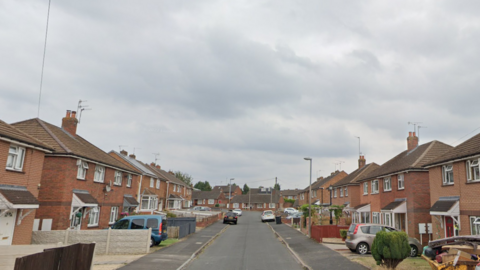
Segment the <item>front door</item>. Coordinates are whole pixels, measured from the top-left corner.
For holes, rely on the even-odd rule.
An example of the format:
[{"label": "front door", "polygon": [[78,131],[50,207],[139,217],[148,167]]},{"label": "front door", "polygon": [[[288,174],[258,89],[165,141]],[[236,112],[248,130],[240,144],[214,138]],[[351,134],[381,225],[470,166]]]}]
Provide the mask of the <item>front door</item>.
[{"label": "front door", "polygon": [[446,237],[453,237],[454,235],[454,228],[453,219],[450,217],[445,217],[445,223]]},{"label": "front door", "polygon": [[[16,210],[12,210],[5,214],[4,216],[0,217],[0,245],[11,245],[12,243],[15,224],[16,212]],[[0,210],[0,215],[5,211],[9,211],[7,210]]]},{"label": "front door", "polygon": [[394,219],[395,217],[395,228],[402,231],[406,231],[405,222],[405,214],[401,213],[396,213]]},{"label": "front door", "polygon": [[160,200],[158,210],[161,211],[162,211],[163,207],[163,200]]}]

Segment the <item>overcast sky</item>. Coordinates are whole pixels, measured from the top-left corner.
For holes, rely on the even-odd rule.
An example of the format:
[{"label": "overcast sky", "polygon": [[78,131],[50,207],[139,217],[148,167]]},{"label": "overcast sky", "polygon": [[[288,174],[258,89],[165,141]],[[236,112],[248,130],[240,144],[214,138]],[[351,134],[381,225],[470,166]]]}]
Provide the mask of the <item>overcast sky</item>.
[{"label": "overcast sky", "polygon": [[[273,186],[275,176],[283,188],[306,188],[309,180],[309,163],[302,158],[313,157],[313,177],[326,176],[339,167],[349,173],[356,169],[359,152],[357,136],[361,137],[361,151],[369,162],[383,163],[406,149],[406,136],[414,127],[407,122],[421,122],[420,143],[438,140],[454,146],[479,132],[480,121],[478,116],[480,68],[480,1],[428,1],[252,1],[214,1],[105,0],[66,1],[52,0],[51,6],[40,112],[41,120],[60,126],[66,110],[76,110],[80,99],[93,110],[83,112],[78,129],[79,134],[105,151],[118,150],[120,146],[144,162],[152,163],[159,152],[157,163],[167,170],[182,171],[193,176],[194,182],[208,180],[212,185],[225,183],[226,179],[234,178],[237,184]],[[37,117],[48,4],[48,0],[2,0],[0,6],[0,119],[10,123]]]}]

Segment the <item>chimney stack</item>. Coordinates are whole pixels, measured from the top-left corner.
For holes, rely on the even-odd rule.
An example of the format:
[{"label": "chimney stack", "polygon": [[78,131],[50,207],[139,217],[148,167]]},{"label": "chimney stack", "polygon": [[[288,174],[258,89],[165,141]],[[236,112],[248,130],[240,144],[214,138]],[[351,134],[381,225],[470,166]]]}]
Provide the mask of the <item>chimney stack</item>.
[{"label": "chimney stack", "polygon": [[135,159],[136,159],[136,156],[134,154],[130,154],[129,157]]},{"label": "chimney stack", "polygon": [[120,153],[121,154],[125,156],[129,155],[128,154],[128,152],[124,150],[121,150]]},{"label": "chimney stack", "polygon": [[62,119],[62,129],[63,129],[67,132],[73,136],[76,136],[76,133],[78,121],[75,116],[76,116],[76,112],[74,111],[67,110],[66,115],[67,116]]},{"label": "chimney stack", "polygon": [[415,133],[416,132],[409,132],[409,137],[407,139],[407,150],[409,151],[415,149],[418,145],[418,138]]},{"label": "chimney stack", "polygon": [[154,166],[158,169],[161,169],[161,166],[159,165]]},{"label": "chimney stack", "polygon": [[358,166],[360,166],[357,168],[361,168],[365,166],[366,164],[366,160],[364,156],[362,154],[359,158],[358,162]]}]

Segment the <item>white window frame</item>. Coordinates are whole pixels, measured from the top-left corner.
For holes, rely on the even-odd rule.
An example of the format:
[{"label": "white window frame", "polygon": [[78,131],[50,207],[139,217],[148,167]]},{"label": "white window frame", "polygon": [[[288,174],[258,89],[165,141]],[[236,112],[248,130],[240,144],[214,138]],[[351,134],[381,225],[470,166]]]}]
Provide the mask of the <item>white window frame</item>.
[{"label": "white window frame", "polygon": [[404,174],[399,174],[398,176],[397,174],[398,190],[403,190],[405,188],[404,179]]},{"label": "white window frame", "polygon": [[274,203],[269,203],[269,208],[271,209],[275,209],[276,207],[275,208],[276,204]]},{"label": "white window frame", "polygon": [[[474,159],[472,160],[467,160],[466,162],[467,180],[467,181],[472,182],[480,181],[480,163],[478,159]],[[475,173],[475,171],[478,171],[478,174]]]},{"label": "white window frame", "polygon": [[114,180],[114,185],[119,186],[123,185],[122,184],[122,172],[118,171],[115,171]]},{"label": "white window frame", "polygon": [[154,184],[155,184],[154,178],[150,177],[150,188],[154,188]]},{"label": "white window frame", "polygon": [[209,205],[213,205],[215,202],[215,200],[213,199],[208,199],[208,203]]},{"label": "white window frame", "polygon": [[[479,216],[469,216],[470,226],[471,231],[471,235],[480,235],[480,224],[473,224],[475,221],[476,220],[480,218]],[[474,230],[475,227],[475,232]]]},{"label": "white window frame", "polygon": [[98,226],[99,222],[100,212],[100,207],[94,207],[90,209],[89,214],[89,218],[87,227],[91,227]]},{"label": "white window frame", "polygon": [[391,185],[391,177],[387,177],[383,179],[384,185],[383,184],[384,191],[390,191],[392,190]]},{"label": "white window frame", "polygon": [[160,179],[157,179],[156,182],[156,189],[160,189],[160,188],[161,183],[160,185]]},{"label": "white window frame", "polygon": [[453,164],[442,165],[442,181],[443,185],[453,185],[454,183],[453,168]]},{"label": "white window frame", "polygon": [[344,190],[345,197],[348,197],[348,187],[345,187],[345,192]]},{"label": "white window frame", "polygon": [[100,165],[96,165],[95,169],[94,178],[94,182],[104,183],[105,173],[105,167],[104,167]]},{"label": "white window frame", "polygon": [[370,218],[371,220],[370,213],[370,212],[360,212],[360,223],[370,223]]},{"label": "white window frame", "polygon": [[379,224],[380,224],[380,213],[376,212],[372,212],[372,223]]},{"label": "white window frame", "polygon": [[371,186],[371,194],[378,194],[379,192],[379,180],[377,179],[378,180],[373,180]]},{"label": "white window frame", "polygon": [[78,168],[77,173],[77,179],[84,180],[85,180],[86,174],[89,167],[88,168],[88,163],[79,159],[78,161],[77,159],[77,164]]},{"label": "white window frame", "polygon": [[7,159],[6,168],[7,170],[21,171],[23,170],[24,160],[25,162],[26,149],[23,147],[18,146],[14,145],[10,145]]},{"label": "white window frame", "polygon": [[368,182],[364,182],[363,189],[363,193],[364,195],[368,195]]},{"label": "white window frame", "polygon": [[257,207],[258,209],[262,209],[263,207],[263,203],[257,203]]},{"label": "white window frame", "polygon": [[340,191],[340,197],[343,197],[343,188],[340,187],[339,189]]},{"label": "white window frame", "polygon": [[144,195],[142,198],[140,208],[141,210],[145,210],[150,211],[148,210],[153,210],[157,209],[158,205],[158,197],[154,196]]},{"label": "white window frame", "polygon": [[133,186],[132,185],[132,176],[133,175],[129,174],[127,176],[127,182],[126,186],[129,187]]},{"label": "white window frame", "polygon": [[337,198],[337,188],[334,188],[334,196],[332,197]]},{"label": "white window frame", "polygon": [[112,206],[111,209],[110,215],[109,224],[113,224],[117,220],[119,207],[115,206]]},{"label": "white window frame", "polygon": [[390,213],[383,213],[382,218],[383,216],[382,221],[383,223],[381,224],[388,226],[392,226],[392,214]]}]

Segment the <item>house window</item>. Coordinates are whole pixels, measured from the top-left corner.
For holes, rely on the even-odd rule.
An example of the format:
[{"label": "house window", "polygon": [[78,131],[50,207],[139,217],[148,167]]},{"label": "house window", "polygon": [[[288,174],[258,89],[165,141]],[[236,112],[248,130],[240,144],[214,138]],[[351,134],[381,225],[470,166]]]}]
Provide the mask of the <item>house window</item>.
[{"label": "house window", "polygon": [[121,186],[122,182],[122,173],[119,171],[115,171],[114,184],[114,185]]},{"label": "house window", "polygon": [[261,208],[259,209],[263,208],[263,204],[262,203],[258,203],[257,206],[257,208]]},{"label": "house window", "polygon": [[270,209],[274,209],[275,207],[275,203],[269,203],[269,207]]},{"label": "house window", "polygon": [[343,197],[343,188],[340,187],[339,190],[340,188],[340,197]]},{"label": "house window", "polygon": [[370,223],[370,212],[360,212],[360,217],[361,221],[359,222],[364,223]]},{"label": "house window", "polygon": [[345,197],[349,196],[348,195],[348,187],[345,187],[345,191],[344,194],[345,192]]},{"label": "house window", "polygon": [[478,158],[474,160],[469,160],[466,162],[467,170],[467,180],[470,181],[476,181],[480,180],[480,171]]},{"label": "house window", "polygon": [[373,212],[372,215],[372,223],[379,224],[380,224],[380,214],[377,212]]},{"label": "house window", "polygon": [[[480,222],[480,217],[476,216],[470,216],[470,221],[471,235],[480,235]],[[479,223],[479,224],[473,224],[475,223]]]},{"label": "house window", "polygon": [[143,196],[142,198],[141,209],[144,210],[153,210],[157,209],[158,202],[158,198],[155,196]]},{"label": "house window", "polygon": [[404,189],[404,176],[403,174],[399,174],[397,177],[398,183],[398,189],[400,190]]},{"label": "house window", "polygon": [[100,212],[100,208],[98,207],[94,207],[90,209],[89,217],[88,226],[98,226]]},{"label": "house window", "polygon": [[109,224],[111,224],[115,223],[116,220],[118,215],[118,207],[111,207],[111,211],[110,215]]},{"label": "house window", "polygon": [[175,193],[176,189],[176,185],[173,185],[173,190]]},{"label": "house window", "polygon": [[127,187],[131,187],[132,183],[132,176],[133,175],[129,174],[127,176]]},{"label": "house window", "polygon": [[387,226],[391,226],[391,213],[383,213],[383,224]]},{"label": "house window", "polygon": [[156,184],[156,189],[160,189],[160,181],[161,180],[157,179]]},{"label": "house window", "polygon": [[379,184],[378,182],[380,181],[376,180],[374,180],[372,181],[371,192],[373,194],[377,194],[379,191]]},{"label": "house window", "polygon": [[85,180],[86,173],[88,168],[88,163],[79,159],[80,160],[77,160],[78,171],[77,172],[77,179]]},{"label": "house window", "polygon": [[453,165],[449,164],[451,165],[446,165],[442,166],[442,170],[443,182],[444,185],[449,185],[454,184],[453,171]]},{"label": "house window", "polygon": [[337,188],[334,188],[334,198],[338,197],[337,196]]},{"label": "house window", "polygon": [[384,178],[384,191],[391,191],[391,179],[389,176],[388,178]]},{"label": "house window", "polygon": [[98,165],[95,167],[94,182],[99,182],[103,183],[104,181],[105,172],[105,168],[102,166]]},{"label": "house window", "polygon": [[364,185],[363,191],[364,189],[363,194],[366,195],[368,194],[368,182],[364,182],[364,183],[363,187]]},{"label": "house window", "polygon": [[213,203],[214,205],[214,199],[208,199],[208,204],[212,205]]},{"label": "house window", "polygon": [[152,178],[150,178],[150,187],[153,188],[154,186],[154,179]]},{"label": "house window", "polygon": [[17,146],[10,146],[7,161],[6,168],[9,169],[13,170],[20,171],[23,169],[23,165],[25,156],[25,148]]}]

